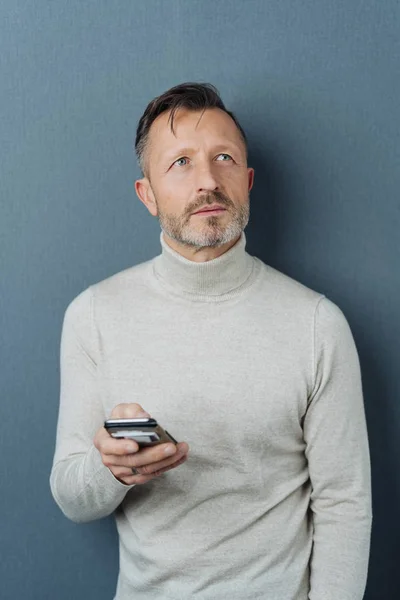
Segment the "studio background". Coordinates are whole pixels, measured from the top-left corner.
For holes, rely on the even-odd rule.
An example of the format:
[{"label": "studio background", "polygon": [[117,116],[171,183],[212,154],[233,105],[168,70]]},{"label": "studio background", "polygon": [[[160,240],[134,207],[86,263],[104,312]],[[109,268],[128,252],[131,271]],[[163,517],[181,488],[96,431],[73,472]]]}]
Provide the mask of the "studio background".
[{"label": "studio background", "polygon": [[216,84],[227,107],[237,115],[251,143],[249,166],[255,167],[255,185],[251,194],[251,221],[246,231],[249,252],[337,302],[350,323],[360,356],[372,459],[374,519],[367,600],[396,600],[400,587],[399,550],[400,464],[399,304],[400,150],[400,12],[398,0],[245,0],[153,0],[87,1],[3,0],[0,5],[1,303],[1,495],[0,577],[2,599],[112,600],[118,571],[118,550],[113,518],[78,526],[66,519],[53,501],[48,482],[53,456],[59,397],[59,346],[63,314],[70,301],[89,285],[159,253],[159,225],[135,196],[134,180],[140,176],[132,150],[137,122],[149,100],[172,86],[189,80]]}]

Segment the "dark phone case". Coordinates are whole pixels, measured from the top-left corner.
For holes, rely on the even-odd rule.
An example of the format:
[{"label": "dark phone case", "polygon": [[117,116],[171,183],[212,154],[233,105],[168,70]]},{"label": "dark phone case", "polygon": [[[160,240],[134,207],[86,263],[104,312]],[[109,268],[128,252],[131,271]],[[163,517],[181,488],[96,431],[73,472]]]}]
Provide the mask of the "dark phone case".
[{"label": "dark phone case", "polygon": [[159,425],[155,419],[149,419],[144,423],[132,423],[132,419],[120,419],[115,423],[111,424],[106,420],[104,424],[105,429],[111,434],[114,430],[115,431],[126,429],[134,430],[135,429],[142,430],[146,430],[153,431],[158,434],[160,438],[160,442],[155,442],[155,444],[170,442],[177,444],[177,440],[170,434]]},{"label": "dark phone case", "polygon": [[[124,428],[133,429],[154,428],[158,426],[157,420],[149,418],[151,419],[146,419],[146,421],[141,419],[142,422],[134,422],[134,419],[114,419],[106,420],[104,426],[107,430],[113,428],[123,429]],[[114,421],[116,422],[110,425],[109,421]]]}]

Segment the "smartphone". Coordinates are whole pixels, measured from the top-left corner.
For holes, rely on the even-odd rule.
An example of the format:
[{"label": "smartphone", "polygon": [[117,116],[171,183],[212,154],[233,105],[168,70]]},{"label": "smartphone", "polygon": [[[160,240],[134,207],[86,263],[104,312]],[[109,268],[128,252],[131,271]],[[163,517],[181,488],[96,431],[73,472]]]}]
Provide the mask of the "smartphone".
[{"label": "smartphone", "polygon": [[159,425],[155,419],[149,418],[139,418],[135,419],[109,419],[104,422],[104,426],[113,438],[127,438],[132,439],[137,442],[140,447],[151,446],[167,442],[178,443],[170,434]]}]

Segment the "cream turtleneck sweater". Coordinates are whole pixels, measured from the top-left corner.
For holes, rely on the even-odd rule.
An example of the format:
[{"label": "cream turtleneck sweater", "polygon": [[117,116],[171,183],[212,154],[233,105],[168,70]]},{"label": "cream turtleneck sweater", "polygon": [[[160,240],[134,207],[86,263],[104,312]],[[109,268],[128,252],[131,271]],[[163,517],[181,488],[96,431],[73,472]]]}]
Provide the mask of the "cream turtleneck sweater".
[{"label": "cream turtleneck sweater", "polygon": [[[257,600],[361,600],[366,582],[371,520],[370,464],[358,356],[348,324],[340,309],[327,298],[288,277],[247,253],[245,233],[226,254],[202,264],[189,261],[169,247],[160,233],[162,253],[153,259],[125,270],[87,288],[72,301],[65,312],[61,341],[61,395],[55,455],[50,480],[53,496],[65,515],[76,522],[98,519],[115,512],[120,542],[120,571],[114,600]],[[115,405],[122,402],[138,402],[180,441],[187,441],[190,448],[187,463],[143,485],[128,486],[118,481],[104,464],[92,440]]]}]

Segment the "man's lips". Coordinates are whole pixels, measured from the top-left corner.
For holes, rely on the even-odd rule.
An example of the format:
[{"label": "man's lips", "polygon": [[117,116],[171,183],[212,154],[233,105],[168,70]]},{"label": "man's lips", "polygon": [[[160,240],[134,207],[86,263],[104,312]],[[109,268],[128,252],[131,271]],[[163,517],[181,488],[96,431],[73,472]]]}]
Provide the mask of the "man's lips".
[{"label": "man's lips", "polygon": [[203,207],[199,210],[192,214],[200,214],[198,215],[205,214],[216,214],[224,212],[226,209],[223,207],[219,205],[210,205],[212,206]]}]

